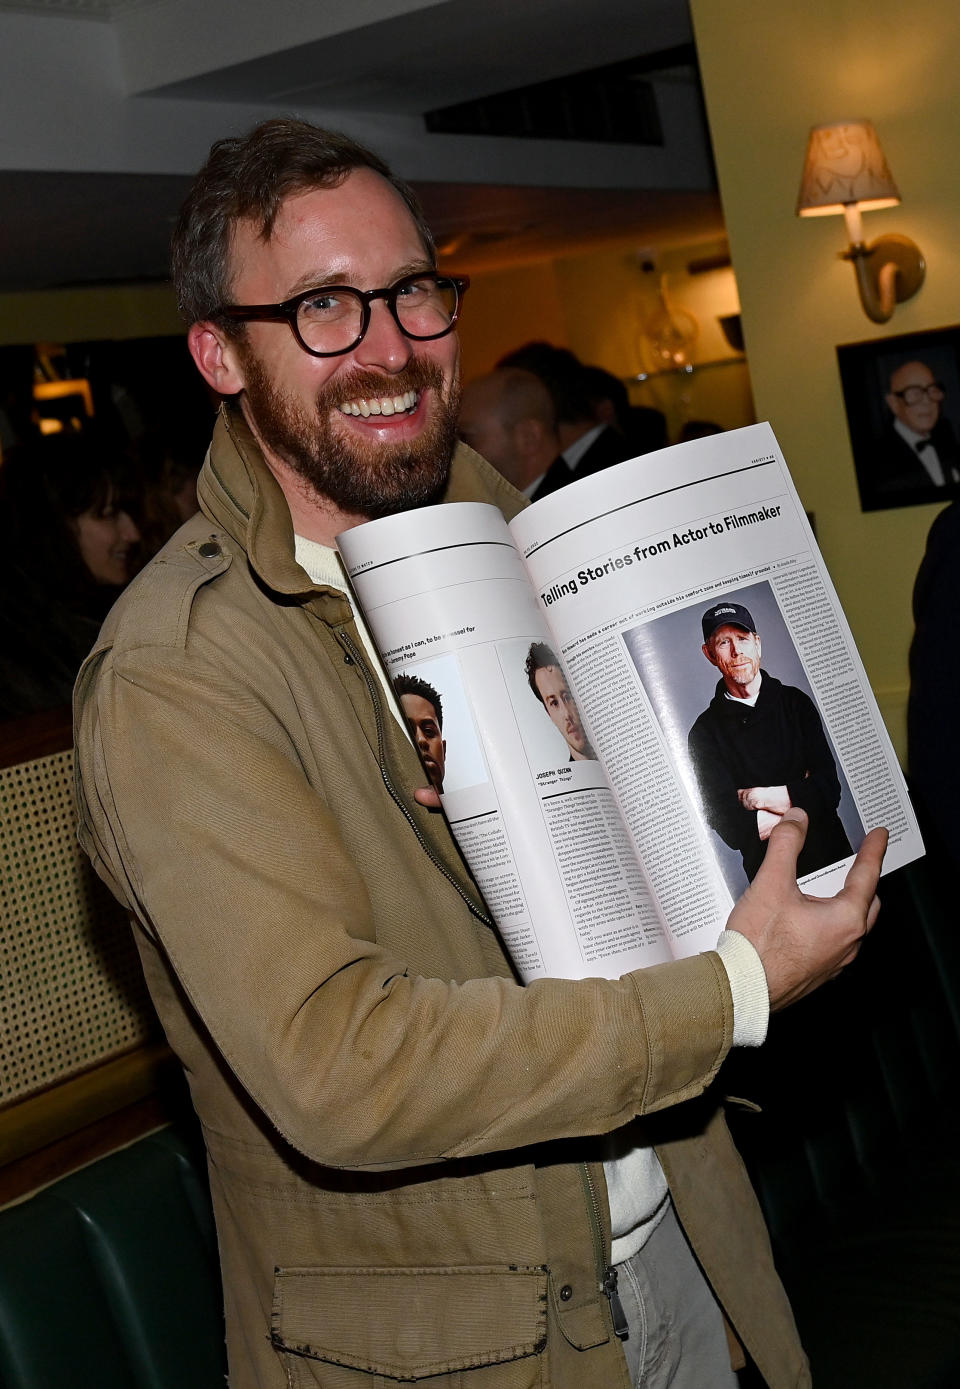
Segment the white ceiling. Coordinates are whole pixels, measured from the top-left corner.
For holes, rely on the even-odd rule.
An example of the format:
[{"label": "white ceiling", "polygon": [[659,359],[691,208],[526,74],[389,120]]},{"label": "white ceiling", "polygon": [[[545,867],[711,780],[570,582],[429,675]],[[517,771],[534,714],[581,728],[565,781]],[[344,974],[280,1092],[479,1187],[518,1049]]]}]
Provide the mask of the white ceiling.
[{"label": "white ceiling", "polygon": [[0,289],[163,277],[170,224],[188,181],[212,141],[286,109],[339,128],[370,144],[418,187],[439,240],[463,268],[508,263],[627,236],[643,246],[720,236],[722,223],[695,73],[683,68],[652,75],[665,138],[662,147],[427,134],[424,111],[692,42],[684,0],[468,0],[0,0],[0,207]]}]

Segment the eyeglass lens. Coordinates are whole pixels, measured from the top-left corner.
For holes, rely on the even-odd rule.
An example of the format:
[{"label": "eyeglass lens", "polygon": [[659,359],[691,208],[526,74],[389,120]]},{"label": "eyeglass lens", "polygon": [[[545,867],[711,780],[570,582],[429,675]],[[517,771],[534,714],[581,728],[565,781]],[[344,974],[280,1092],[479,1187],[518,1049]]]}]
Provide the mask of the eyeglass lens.
[{"label": "eyeglass lens", "polygon": [[[364,316],[364,300],[348,287],[319,291],[300,303],[297,312],[297,329],[308,348],[321,353],[334,353],[351,348],[362,335]],[[458,290],[452,280],[430,275],[400,281],[385,297],[402,331],[412,339],[427,339],[443,335],[453,324],[458,304]]]},{"label": "eyeglass lens", "polygon": [[899,393],[907,406],[919,404],[925,396],[933,401],[941,401],[944,397],[944,389],[940,383],[930,383],[926,385],[912,385],[905,388]]}]

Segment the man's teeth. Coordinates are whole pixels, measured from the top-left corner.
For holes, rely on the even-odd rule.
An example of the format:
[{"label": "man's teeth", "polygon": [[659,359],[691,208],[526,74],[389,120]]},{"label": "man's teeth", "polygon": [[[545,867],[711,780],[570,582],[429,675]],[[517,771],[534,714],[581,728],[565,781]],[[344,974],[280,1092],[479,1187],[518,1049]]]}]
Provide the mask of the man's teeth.
[{"label": "man's teeth", "polygon": [[409,390],[400,395],[370,399],[361,399],[344,402],[339,407],[342,413],[366,418],[370,416],[389,416],[413,409],[419,401],[419,392]]}]

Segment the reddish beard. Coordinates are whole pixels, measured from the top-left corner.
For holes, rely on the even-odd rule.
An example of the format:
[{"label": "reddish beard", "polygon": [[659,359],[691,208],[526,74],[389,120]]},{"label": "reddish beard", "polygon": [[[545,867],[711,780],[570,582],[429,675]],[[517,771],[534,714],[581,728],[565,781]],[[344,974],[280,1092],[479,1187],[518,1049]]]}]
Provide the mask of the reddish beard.
[{"label": "reddish beard", "polygon": [[[267,378],[261,362],[244,343],[240,350],[244,369],[246,404],[261,440],[316,491],[345,514],[372,519],[437,501],[446,484],[455,443],[460,385],[454,384],[445,398],[443,372],[438,364],[414,356],[402,373],[388,377],[360,369],[341,375],[319,388],[313,413]],[[392,443],[352,436],[334,426],[343,401],[397,396],[407,391],[431,391],[429,422],[416,438]]]}]

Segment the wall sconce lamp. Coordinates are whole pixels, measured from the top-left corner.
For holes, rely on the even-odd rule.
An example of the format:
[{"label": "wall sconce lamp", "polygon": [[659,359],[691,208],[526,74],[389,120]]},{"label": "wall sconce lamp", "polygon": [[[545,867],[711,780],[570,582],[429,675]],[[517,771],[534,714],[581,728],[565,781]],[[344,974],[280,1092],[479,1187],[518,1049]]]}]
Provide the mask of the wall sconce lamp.
[{"label": "wall sconce lamp", "polygon": [[796,214],[803,217],[844,213],[850,245],[840,256],[853,262],[862,305],[867,316],[877,324],[889,321],[896,303],[910,299],[919,289],[925,277],[925,262],[918,246],[906,236],[886,234],[868,246],[863,239],[861,212],[894,206],[901,201],[873,125],[866,120],[817,126],[811,129]]}]

